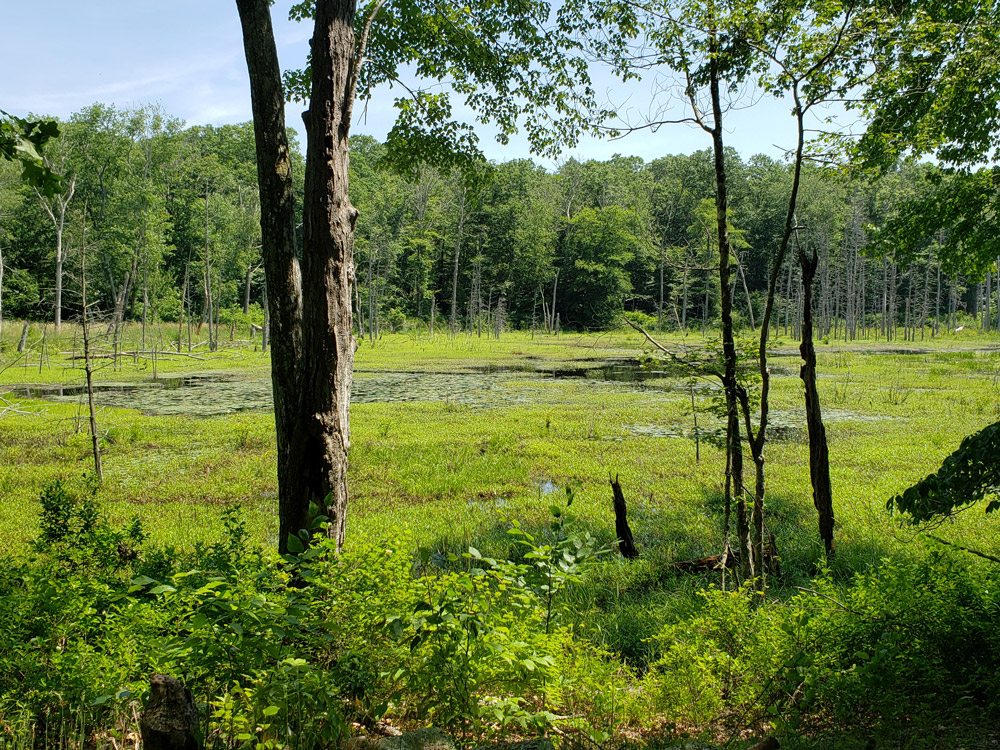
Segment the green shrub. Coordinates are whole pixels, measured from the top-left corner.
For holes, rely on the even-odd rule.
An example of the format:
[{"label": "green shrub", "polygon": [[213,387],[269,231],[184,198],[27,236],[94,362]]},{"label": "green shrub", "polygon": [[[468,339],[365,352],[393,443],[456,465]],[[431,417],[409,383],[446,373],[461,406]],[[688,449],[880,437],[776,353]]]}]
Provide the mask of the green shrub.
[{"label": "green shrub", "polygon": [[879,571],[859,575],[845,588],[823,578],[785,603],[759,605],[743,592],[705,591],[702,611],[694,617],[666,627],[655,638],[665,653],[645,677],[645,687],[656,709],[675,722],[700,727],[720,725],[737,732],[764,722],[795,729],[824,717],[846,727],[866,727],[893,722],[934,722],[940,715],[996,718],[1000,713],[1000,635],[995,628],[1000,607],[997,573],[987,573],[956,556],[933,553],[919,563],[884,563]]},{"label": "green shrub", "polygon": [[[340,555],[330,541],[317,539],[280,558],[251,545],[237,507],[224,511],[225,535],[215,543],[181,553],[168,549],[139,549],[140,536],[112,528],[98,511],[93,493],[81,495],[58,482],[43,492],[42,528],[33,558],[7,564],[0,572],[0,715],[19,719],[0,725],[0,742],[30,734],[71,732],[85,744],[99,734],[127,732],[151,672],[164,672],[185,681],[200,705],[206,746],[285,748],[292,737],[301,747],[335,746],[346,734],[351,721],[370,725],[385,715],[432,720],[470,736],[484,736],[515,724],[519,731],[539,731],[575,706],[571,728],[598,736],[615,722],[616,707],[595,697],[618,672],[608,655],[578,640],[561,622],[562,590],[581,576],[596,552],[591,537],[568,532],[561,517],[553,523],[550,541],[541,544],[515,524],[510,535],[526,551],[521,561],[485,559],[474,548],[452,561],[458,569],[442,571],[415,564],[408,535],[357,545]],[[126,542],[135,544],[123,564],[118,550]]]}]

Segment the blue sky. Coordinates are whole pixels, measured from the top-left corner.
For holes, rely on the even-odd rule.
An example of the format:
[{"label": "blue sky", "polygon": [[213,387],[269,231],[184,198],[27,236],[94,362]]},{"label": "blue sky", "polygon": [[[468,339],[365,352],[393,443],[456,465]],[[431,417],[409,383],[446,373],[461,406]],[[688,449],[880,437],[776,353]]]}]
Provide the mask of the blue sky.
[{"label": "blue sky", "polygon": [[[36,3],[17,2],[3,9],[7,33],[0,49],[0,108],[21,116],[30,112],[64,117],[96,101],[123,108],[159,102],[167,112],[190,125],[240,123],[251,118],[249,89],[238,16],[234,0],[42,0]],[[727,117],[727,142],[745,157],[761,152],[776,158],[794,142],[793,122],[786,103],[762,100]],[[616,153],[651,159],[670,153],[688,153],[711,146],[707,134],[686,125],[663,126],[658,132],[638,132],[616,141],[589,138],[561,157],[605,159]],[[593,69],[596,91],[635,118],[650,110],[655,82],[639,82],[626,87],[605,72]],[[302,66],[311,32],[308,25],[288,21],[285,14],[289,3],[279,0],[274,7],[275,32],[283,69]],[[379,91],[368,104],[359,101],[353,132],[383,138],[392,124],[394,91]],[[500,161],[530,156],[526,143],[516,139],[506,148],[495,143],[491,132],[480,129],[480,144],[489,158]],[[289,104],[287,123],[301,131],[301,105]],[[548,167],[556,166],[552,159],[537,159]]]}]

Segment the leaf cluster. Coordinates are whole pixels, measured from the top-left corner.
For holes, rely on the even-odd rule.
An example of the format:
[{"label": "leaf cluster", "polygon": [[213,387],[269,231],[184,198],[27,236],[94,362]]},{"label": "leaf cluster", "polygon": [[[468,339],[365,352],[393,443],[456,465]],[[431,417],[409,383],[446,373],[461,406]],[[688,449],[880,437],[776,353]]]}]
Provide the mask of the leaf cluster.
[{"label": "leaf cluster", "polygon": [[45,197],[53,198],[62,188],[61,178],[43,160],[42,151],[46,143],[59,137],[60,133],[58,124],[52,119],[31,120],[14,116],[0,109],[0,157],[7,160],[19,162],[22,178],[27,184],[37,188]]},{"label": "leaf cluster", "polygon": [[[1000,421],[990,425],[964,439],[957,450],[945,459],[940,468],[889,501],[887,506],[890,511],[894,510],[909,516],[912,524],[940,520],[964,508],[1000,492]],[[1000,508],[1000,500],[995,499],[987,504],[986,512],[991,513]]]},{"label": "leaf cluster", "polygon": [[[368,101],[381,86],[400,87],[406,92],[393,100],[399,115],[389,135],[388,156],[398,168],[410,173],[422,162],[448,167],[461,167],[482,159],[473,125],[455,116],[453,99],[459,100],[481,124],[493,126],[502,145],[521,128],[535,152],[552,156],[575,142],[579,133],[589,125],[585,115],[594,103],[587,66],[573,39],[549,22],[550,6],[545,0],[480,0],[467,4],[449,4],[436,0],[402,0],[385,3],[373,0],[360,6],[355,18],[356,38],[361,39],[367,22],[372,21],[358,77],[357,97]],[[307,101],[312,72],[308,69],[287,72],[283,78],[289,98]],[[300,21],[313,17],[314,1],[293,5],[289,18]],[[405,82],[411,71],[415,82]]]}]

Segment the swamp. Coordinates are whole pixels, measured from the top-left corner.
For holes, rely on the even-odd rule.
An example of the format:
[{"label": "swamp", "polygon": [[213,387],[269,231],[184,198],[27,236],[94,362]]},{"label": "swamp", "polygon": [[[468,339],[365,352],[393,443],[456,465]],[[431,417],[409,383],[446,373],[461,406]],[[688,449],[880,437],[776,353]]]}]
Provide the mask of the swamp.
[{"label": "swamp", "polygon": [[[958,515],[934,533],[902,523],[885,509],[888,499],[935,470],[966,436],[1000,418],[1000,346],[990,338],[957,334],[910,346],[872,342],[820,346],[818,358],[836,500],[837,555],[825,563],[810,492],[807,442],[793,348],[777,339],[774,352],[767,522],[780,562],[763,603],[744,608],[738,571],[686,574],[673,565],[721,551],[725,423],[717,381],[677,372],[654,360],[643,337],[629,329],[599,334],[533,335],[513,332],[495,338],[410,331],[363,343],[356,356],[352,427],[350,520],[344,558],[323,559],[326,566],[354,566],[355,575],[380,575],[391,590],[467,575],[480,559],[531,565],[559,550],[563,581],[542,588],[558,601],[548,615],[563,642],[530,647],[531,656],[492,642],[513,625],[484,618],[479,634],[493,658],[520,660],[517,700],[493,717],[466,714],[503,670],[484,655],[464,705],[431,696],[421,705],[420,686],[450,653],[439,624],[419,665],[422,646],[385,653],[391,627],[419,628],[399,606],[421,592],[383,592],[347,616],[359,628],[383,629],[377,639],[347,647],[344,632],[317,646],[315,627],[294,638],[257,612],[257,635],[232,615],[206,615],[194,601],[160,603],[162,611],[180,619],[161,644],[139,624],[119,624],[136,645],[99,644],[49,654],[30,692],[18,697],[5,684],[5,744],[52,727],[17,723],[17,707],[39,700],[48,712],[73,709],[58,732],[87,732],[91,721],[109,736],[128,737],[126,717],[149,672],[173,664],[192,678],[199,670],[173,653],[205,627],[228,630],[232,648],[262,648],[269,636],[286,649],[252,668],[266,683],[297,649],[314,654],[312,668],[340,690],[356,690],[348,717],[407,722],[424,715],[472,737],[550,725],[588,741],[677,741],[685,736],[756,731],[769,720],[787,742],[839,748],[898,738],[989,732],[962,688],[890,717],[866,692],[892,679],[896,698],[955,665],[926,663],[927,675],[909,674],[911,654],[904,650],[873,670],[874,648],[891,634],[940,650],[966,605],[990,620],[996,568],[954,548],[995,549],[995,521],[980,508]],[[267,356],[246,341],[194,356],[156,355],[136,356],[113,358],[99,368],[94,390],[105,480],[94,496],[105,533],[140,521],[142,540],[114,537],[119,545],[135,545],[135,557],[104,570],[98,541],[91,560],[49,550],[64,571],[90,568],[109,590],[76,593],[79,607],[94,596],[129,620],[114,581],[131,582],[138,607],[178,594],[195,570],[234,543],[232,570],[277,573],[275,448]],[[69,328],[41,355],[41,331],[31,327],[32,347],[19,357],[12,339],[0,378],[0,501],[2,545],[12,561],[37,549],[45,496],[58,480],[68,504],[85,495],[93,462],[81,368]],[[811,674],[838,687],[799,706],[761,682]],[[620,481],[639,558],[628,561],[617,554],[610,478]],[[801,663],[805,633],[829,641],[829,659]],[[950,600],[951,614],[908,611],[960,595],[938,588],[964,586],[975,600]],[[406,583],[371,562],[373,551],[401,555]],[[534,685],[524,662],[559,670],[559,688]],[[83,625],[54,624],[41,638],[72,644]],[[454,583],[460,612],[477,612],[479,595]],[[37,591],[54,618],[74,599]],[[32,657],[5,645],[8,678]],[[92,635],[112,626],[107,611],[81,619]],[[240,734],[207,717],[209,736],[231,742]],[[87,686],[63,685],[86,661]],[[62,519],[79,539],[89,538],[65,507]],[[988,664],[998,641],[990,632],[980,657]],[[888,617],[893,624],[885,632],[856,634]],[[925,576],[927,590],[908,588],[915,575]],[[271,601],[268,582],[252,596]],[[207,581],[227,581],[224,564]],[[20,648],[48,650],[36,638]],[[871,716],[844,717],[864,705]],[[601,698],[586,695],[599,678]],[[271,695],[268,705],[292,711]]]}]

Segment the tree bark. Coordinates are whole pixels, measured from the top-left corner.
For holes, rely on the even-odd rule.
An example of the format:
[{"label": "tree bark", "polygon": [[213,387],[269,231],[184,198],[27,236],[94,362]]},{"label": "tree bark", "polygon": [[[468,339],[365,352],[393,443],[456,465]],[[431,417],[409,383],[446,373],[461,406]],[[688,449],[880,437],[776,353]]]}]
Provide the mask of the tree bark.
[{"label": "tree bark", "polygon": [[288,530],[297,530],[308,509],[307,503],[303,512],[299,478],[294,476],[291,458],[291,443],[299,413],[299,368],[302,362],[302,324],[303,308],[300,266],[295,245],[295,212],[290,155],[285,126],[283,89],[268,0],[237,0],[250,80],[261,209],[262,251],[266,282],[268,341],[271,351],[271,371],[276,431],[279,516],[279,551],[286,551]]},{"label": "tree bark", "polygon": [[[736,498],[738,547],[740,552],[741,572],[744,577],[752,576],[750,550],[743,483],[743,458],[740,434],[736,376],[737,362],[733,327],[730,264],[731,248],[728,229],[727,177],[723,137],[722,106],[718,61],[715,54],[718,43],[713,31],[710,62],[710,88],[713,116],[710,132],[713,142],[714,169],[716,182],[716,215],[719,265],[720,305],[724,367],[723,384],[727,410],[727,486],[731,486]],[[728,540],[724,540],[724,545],[728,546]]]},{"label": "tree bark", "polygon": [[456,245],[454,260],[452,280],[452,290],[450,324],[451,334],[455,335],[457,331],[457,289],[459,274],[461,249],[463,239],[465,218],[466,212],[467,188],[462,188],[459,201],[459,210]]},{"label": "tree bark", "polygon": [[811,259],[800,246],[799,259],[802,272],[803,303],[802,318],[802,337],[800,345],[800,353],[803,360],[800,370],[800,376],[804,384],[807,428],[809,443],[810,473],[814,504],[818,512],[820,537],[823,541],[827,559],[831,559],[835,551],[833,535],[834,518],[828,447],[816,382],[816,357],[813,341],[812,288],[817,266],[817,258],[814,250]]},{"label": "tree bark", "polygon": [[62,313],[62,299],[64,268],[67,252],[63,242],[67,210],[75,191],[75,175],[70,181],[66,189],[52,199],[53,203],[36,190],[36,194],[53,224],[56,235],[55,309],[54,318],[56,332],[61,331]]},{"label": "tree bark", "polygon": [[615,479],[610,481],[613,494],[613,505],[615,516],[616,533],[620,552],[625,559],[634,559],[638,557],[630,527],[627,520],[627,511],[626,504],[618,476],[616,475]]},{"label": "tree bark", "polygon": [[[82,332],[86,381],[88,400],[89,420],[95,475],[99,483],[103,483],[103,472],[102,457],[96,420],[96,411],[94,399],[93,370],[91,359],[87,309],[86,284],[86,226],[82,232],[80,265],[81,275],[81,310]],[[86,211],[84,211],[84,222],[86,218]]]},{"label": "tree bark", "polygon": [[348,198],[349,137],[355,78],[354,0],[319,0],[316,5],[314,35],[312,41],[312,87],[310,109],[303,115],[307,136],[302,266],[303,342],[303,379],[300,385],[300,412],[293,435],[290,462],[300,487],[295,512],[282,517],[281,537],[305,527],[310,501],[330,516],[329,535],[336,540],[338,548],[343,545],[348,497],[349,403],[356,342],[352,334],[351,289],[354,281],[353,248],[357,211]]}]

